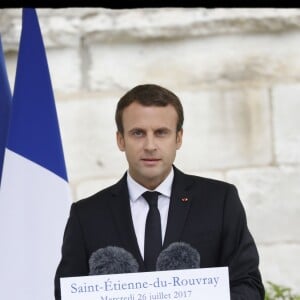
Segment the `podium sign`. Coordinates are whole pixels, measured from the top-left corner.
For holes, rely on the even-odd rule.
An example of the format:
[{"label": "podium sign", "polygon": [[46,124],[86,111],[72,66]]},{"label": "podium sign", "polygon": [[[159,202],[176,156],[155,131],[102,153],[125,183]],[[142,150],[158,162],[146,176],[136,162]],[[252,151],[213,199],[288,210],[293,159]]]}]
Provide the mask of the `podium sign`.
[{"label": "podium sign", "polygon": [[228,267],[220,267],[218,268],[205,268],[164,271],[133,273],[106,275],[99,275],[61,278],[61,292],[62,300],[161,300],[165,299],[188,300],[197,300],[201,299],[210,300],[230,300]]}]

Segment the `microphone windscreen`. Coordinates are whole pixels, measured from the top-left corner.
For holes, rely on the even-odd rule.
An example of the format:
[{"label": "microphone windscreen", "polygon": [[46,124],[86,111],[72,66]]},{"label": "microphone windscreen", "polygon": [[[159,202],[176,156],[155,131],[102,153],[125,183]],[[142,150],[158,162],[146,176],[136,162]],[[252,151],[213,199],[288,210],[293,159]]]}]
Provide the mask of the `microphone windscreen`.
[{"label": "microphone windscreen", "polygon": [[197,250],[188,244],[184,242],[175,242],[171,244],[159,254],[157,261],[156,268],[157,271],[169,270],[186,269],[196,268],[200,268],[200,256]]},{"label": "microphone windscreen", "polygon": [[90,270],[89,275],[99,275],[110,274],[131,273],[138,272],[139,266],[137,262],[131,253],[122,248],[114,246],[110,246],[103,248],[101,248],[92,253],[89,260],[89,266]]}]

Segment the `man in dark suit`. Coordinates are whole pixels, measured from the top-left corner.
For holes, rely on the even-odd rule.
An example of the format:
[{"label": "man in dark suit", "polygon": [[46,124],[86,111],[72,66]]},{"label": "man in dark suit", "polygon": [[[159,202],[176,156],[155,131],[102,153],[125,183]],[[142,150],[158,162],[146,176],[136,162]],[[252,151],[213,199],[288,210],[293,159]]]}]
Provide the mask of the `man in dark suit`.
[{"label": "man in dark suit", "polygon": [[113,186],[109,187],[86,199],[77,202],[72,205],[68,222],[65,231],[62,249],[62,258],[55,275],[55,298],[60,299],[59,278],[64,277],[89,275],[88,261],[92,253],[98,249],[110,246],[122,247],[131,253],[139,263],[139,272],[152,270],[145,261],[144,250],[147,240],[145,232],[147,227],[149,206],[144,191],[159,192],[156,209],[159,213],[159,230],[162,242],[161,250],[176,241],[183,241],[197,249],[201,257],[201,267],[229,266],[229,270],[231,297],[232,300],[258,300],[264,298],[264,290],[258,266],[259,258],[255,243],[247,227],[246,216],[236,188],[231,184],[215,180],[184,174],[173,165],[177,150],[181,147],[183,131],[183,108],[177,96],[163,87],[148,84],[138,86],[126,93],[119,101],[116,112],[117,136],[117,143],[120,150],[125,152],[129,168],[121,180]]}]

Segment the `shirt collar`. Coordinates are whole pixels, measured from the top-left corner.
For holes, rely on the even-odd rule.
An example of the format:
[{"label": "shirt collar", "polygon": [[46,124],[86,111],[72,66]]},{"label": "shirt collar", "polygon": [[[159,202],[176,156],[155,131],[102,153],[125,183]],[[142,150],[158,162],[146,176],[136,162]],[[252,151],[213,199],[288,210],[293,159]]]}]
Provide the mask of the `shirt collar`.
[{"label": "shirt collar", "polygon": [[[145,187],[136,182],[130,175],[128,171],[127,172],[127,182],[130,200],[134,202],[146,191],[149,191]],[[170,172],[163,182],[154,190],[165,196],[170,198],[173,179],[174,177],[174,172],[173,167]]]}]

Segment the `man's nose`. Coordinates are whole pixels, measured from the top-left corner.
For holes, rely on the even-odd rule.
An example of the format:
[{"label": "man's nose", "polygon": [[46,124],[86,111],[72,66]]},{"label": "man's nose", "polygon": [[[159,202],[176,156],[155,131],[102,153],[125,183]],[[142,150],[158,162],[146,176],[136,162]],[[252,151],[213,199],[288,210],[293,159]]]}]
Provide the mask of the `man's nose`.
[{"label": "man's nose", "polygon": [[151,135],[147,135],[145,141],[144,149],[148,151],[152,151],[157,149],[156,142],[154,135],[150,134]]}]

